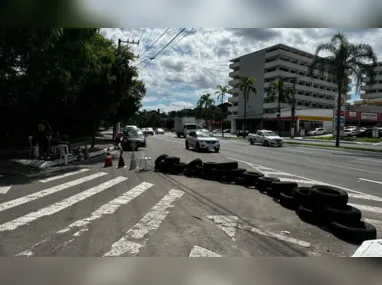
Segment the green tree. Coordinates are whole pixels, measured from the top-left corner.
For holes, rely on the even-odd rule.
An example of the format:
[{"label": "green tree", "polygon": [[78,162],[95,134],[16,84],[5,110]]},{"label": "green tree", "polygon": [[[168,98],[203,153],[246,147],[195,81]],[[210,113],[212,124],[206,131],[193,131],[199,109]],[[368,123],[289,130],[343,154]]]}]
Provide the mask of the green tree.
[{"label": "green tree", "polygon": [[251,77],[242,76],[238,79],[239,81],[235,84],[235,88],[237,88],[243,93],[244,103],[244,113],[243,126],[243,130],[246,131],[246,118],[247,102],[249,98],[250,93],[257,94],[257,91],[255,86],[253,85],[256,83],[256,79]]},{"label": "green tree", "polygon": [[[314,75],[314,71],[318,70],[323,77],[327,73],[334,79],[337,84],[338,93],[337,96],[337,104],[336,147],[339,147],[340,131],[340,123],[341,97],[344,84],[346,84],[348,80],[348,76],[351,75],[356,76],[357,82],[356,88],[359,92],[363,74],[366,73],[370,78],[370,84],[373,84],[375,75],[374,68],[377,63],[377,58],[371,46],[367,44],[354,44],[349,42],[346,36],[342,33],[337,33],[332,38],[330,42],[318,45],[315,52],[315,56],[313,61],[309,68],[310,77]],[[319,56],[322,51],[330,54],[329,56],[323,57]]]},{"label": "green tree", "polygon": [[[199,100],[197,103],[200,109],[205,111],[206,117],[205,117],[207,121],[210,119],[211,111],[212,111],[212,107],[215,102],[213,98],[211,98],[211,94],[208,93],[206,94],[201,95]],[[209,128],[211,128],[211,124],[210,123]]]},{"label": "green tree", "polygon": [[[224,102],[224,98],[226,93],[227,95],[229,88],[228,86],[224,86],[218,85],[217,88],[218,90],[214,93],[218,95],[217,99],[219,100],[220,99],[222,105]],[[224,138],[223,125],[224,113],[222,112],[221,123],[222,138],[223,136]],[[223,111],[223,109],[221,110]]]},{"label": "green tree", "polygon": [[277,100],[278,106],[277,104],[278,116],[278,125],[279,135],[281,135],[281,128],[280,124],[281,116],[281,103],[287,103],[291,105],[294,105],[294,101],[292,96],[295,94],[295,89],[292,87],[284,85],[285,81],[281,79],[277,81],[271,82],[267,91],[267,100],[270,102],[276,102]]}]

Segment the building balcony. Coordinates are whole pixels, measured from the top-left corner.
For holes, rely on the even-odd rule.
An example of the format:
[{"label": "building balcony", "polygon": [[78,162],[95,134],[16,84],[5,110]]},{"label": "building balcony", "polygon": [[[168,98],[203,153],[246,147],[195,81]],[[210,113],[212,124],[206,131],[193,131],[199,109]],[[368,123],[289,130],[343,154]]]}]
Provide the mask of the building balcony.
[{"label": "building balcony", "polygon": [[235,95],[239,93],[239,89],[237,88],[232,88],[228,90],[228,93],[232,95]]},{"label": "building balcony", "polygon": [[231,80],[227,83],[231,86],[236,86],[234,85],[240,81],[238,79],[234,79],[232,80]]},{"label": "building balcony", "polygon": [[229,77],[233,78],[239,76],[239,70],[235,71],[233,71],[229,73]]},{"label": "building balcony", "polygon": [[367,93],[361,94],[360,98],[363,99],[382,99],[382,89],[381,92],[375,93]]},{"label": "building balcony", "polygon": [[233,62],[235,63],[231,63],[229,66],[230,69],[235,69],[240,67],[240,63],[238,62]]},{"label": "building balcony", "polygon": [[228,102],[233,103],[239,102],[238,101],[238,96],[233,96],[229,98],[228,97]]}]

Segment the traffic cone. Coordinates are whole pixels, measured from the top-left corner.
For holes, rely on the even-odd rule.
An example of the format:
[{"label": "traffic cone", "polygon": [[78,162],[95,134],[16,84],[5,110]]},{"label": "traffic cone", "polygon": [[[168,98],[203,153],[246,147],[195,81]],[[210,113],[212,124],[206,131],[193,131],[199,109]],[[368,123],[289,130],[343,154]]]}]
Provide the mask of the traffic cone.
[{"label": "traffic cone", "polygon": [[135,158],[135,154],[133,150],[131,157],[131,161],[129,170],[135,170],[137,167],[136,159]]},{"label": "traffic cone", "polygon": [[88,144],[85,144],[84,155],[84,159],[89,159],[89,151],[87,145]]},{"label": "traffic cone", "polygon": [[104,167],[104,168],[109,167],[113,166],[112,165],[112,159],[111,154],[108,148],[107,151],[105,160]]},{"label": "traffic cone", "polygon": [[120,154],[119,160],[117,168],[123,168],[127,167],[125,165],[124,159],[122,153],[123,155],[123,151],[121,149]]}]

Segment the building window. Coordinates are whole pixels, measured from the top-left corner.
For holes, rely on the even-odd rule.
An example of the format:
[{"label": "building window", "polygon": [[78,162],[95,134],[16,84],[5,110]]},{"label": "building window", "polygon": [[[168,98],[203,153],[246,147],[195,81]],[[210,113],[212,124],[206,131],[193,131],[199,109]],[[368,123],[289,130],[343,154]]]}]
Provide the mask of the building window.
[{"label": "building window", "polygon": [[308,92],[307,93],[306,91],[304,95],[306,96],[310,96],[312,94]]},{"label": "building window", "polygon": [[309,102],[305,102],[305,106],[308,107],[310,106],[310,103]]},{"label": "building window", "polygon": [[297,101],[297,105],[300,106],[303,104],[301,101]]}]

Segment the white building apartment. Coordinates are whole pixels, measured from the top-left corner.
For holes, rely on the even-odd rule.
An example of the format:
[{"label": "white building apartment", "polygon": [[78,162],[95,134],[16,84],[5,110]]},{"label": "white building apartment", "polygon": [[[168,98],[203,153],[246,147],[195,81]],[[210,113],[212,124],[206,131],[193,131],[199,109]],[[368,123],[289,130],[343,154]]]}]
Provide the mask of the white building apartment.
[{"label": "white building apartment", "polygon": [[382,62],[378,62],[377,67],[375,67],[374,71],[376,76],[375,77],[375,83],[372,85],[367,85],[370,81],[370,77],[364,77],[363,82],[367,84],[363,86],[362,85],[361,90],[365,91],[365,93],[361,95],[361,100],[355,102],[356,105],[365,103],[370,106],[378,106],[382,107]]},{"label": "white building apartment", "polygon": [[[246,76],[256,78],[256,84],[257,94],[250,94],[247,104],[247,129],[252,131],[259,127],[262,117],[277,116],[277,102],[269,103],[265,102],[267,90],[271,82],[283,79],[291,84],[293,76],[297,78],[296,86],[296,107],[299,109],[306,108],[333,109],[337,92],[337,86],[335,82],[329,78],[327,74],[321,75],[318,71],[313,78],[309,77],[308,68],[315,55],[282,44],[278,44],[231,60],[229,66],[233,71],[228,74],[232,79],[229,83],[233,88],[229,91],[233,96],[227,100],[233,105],[227,110],[232,113],[229,118],[231,119],[231,131],[235,132],[242,129],[244,113],[244,104],[243,95],[238,89],[233,87],[239,76]],[[281,108],[288,108],[288,104],[282,104]]]}]

